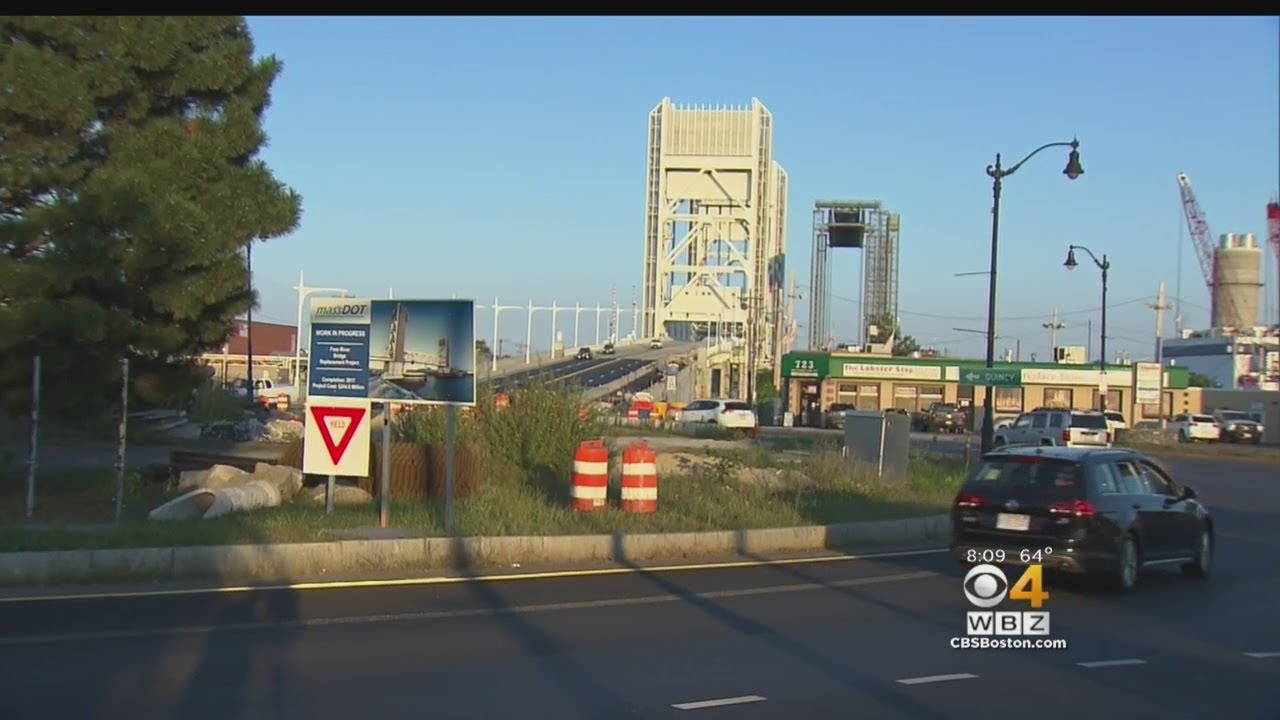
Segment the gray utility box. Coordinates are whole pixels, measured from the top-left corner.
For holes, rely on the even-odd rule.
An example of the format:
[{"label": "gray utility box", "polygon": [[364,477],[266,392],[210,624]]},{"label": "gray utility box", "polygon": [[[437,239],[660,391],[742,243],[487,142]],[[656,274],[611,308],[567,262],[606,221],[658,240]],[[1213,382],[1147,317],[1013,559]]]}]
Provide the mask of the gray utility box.
[{"label": "gray utility box", "polygon": [[909,416],[898,413],[847,411],[844,413],[845,425],[844,454],[848,460],[871,468],[885,482],[892,484],[903,484],[907,478],[910,444],[911,420]]}]

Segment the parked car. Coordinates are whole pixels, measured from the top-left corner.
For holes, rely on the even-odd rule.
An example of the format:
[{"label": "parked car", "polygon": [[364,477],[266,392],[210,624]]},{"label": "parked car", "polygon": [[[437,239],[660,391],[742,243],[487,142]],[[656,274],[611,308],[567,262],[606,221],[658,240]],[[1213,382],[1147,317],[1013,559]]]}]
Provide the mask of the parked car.
[{"label": "parked car", "polygon": [[1113,410],[1108,410],[1103,413],[1108,429],[1111,433],[1113,438],[1117,430],[1128,429],[1127,422],[1121,412]]},{"label": "parked car", "polygon": [[738,400],[706,399],[695,401],[685,406],[680,414],[681,421],[688,423],[711,423],[730,430],[756,430],[758,423],[755,412],[747,402]]},{"label": "parked car", "polygon": [[1215,544],[1214,521],[1191,487],[1176,482],[1166,470],[1139,452],[1127,449],[1025,447],[1000,449],[986,454],[955,497],[951,513],[951,551],[964,566],[986,562],[993,553],[997,564],[1017,565],[1035,561],[1021,556],[1021,548],[1052,548],[1041,558],[1046,569],[1102,576],[1118,591],[1131,590],[1146,567],[1178,565],[1188,577],[1203,578],[1210,574]]},{"label": "parked car", "polygon": [[965,431],[968,427],[968,417],[966,412],[953,403],[946,403],[934,402],[918,417],[918,430],[925,432],[959,433]]},{"label": "parked car", "polygon": [[1213,413],[1213,418],[1221,427],[1220,437],[1223,441],[1234,443],[1240,442],[1245,443],[1260,444],[1264,431],[1264,427],[1247,413],[1240,411],[1219,409]]},{"label": "parked car", "polygon": [[659,349],[663,347],[663,342],[661,338],[654,338],[650,340],[649,345],[650,349]]},{"label": "parked car", "polygon": [[1036,445],[1110,447],[1111,437],[1104,415],[1095,411],[1051,410],[1037,410],[1019,416],[1011,426],[995,431],[994,446],[1019,445]]},{"label": "parked car", "polygon": [[592,360],[594,356],[592,350],[588,347],[582,347],[577,351],[576,358],[579,360]]},{"label": "parked car", "polygon": [[845,421],[844,412],[856,409],[853,405],[841,403],[836,403],[828,407],[824,413],[823,420],[823,426],[829,429],[843,429],[845,426]]},{"label": "parked car", "polygon": [[1176,415],[1170,425],[1170,429],[1174,430],[1180,442],[1218,442],[1221,438],[1221,425],[1210,415],[1185,413]]}]

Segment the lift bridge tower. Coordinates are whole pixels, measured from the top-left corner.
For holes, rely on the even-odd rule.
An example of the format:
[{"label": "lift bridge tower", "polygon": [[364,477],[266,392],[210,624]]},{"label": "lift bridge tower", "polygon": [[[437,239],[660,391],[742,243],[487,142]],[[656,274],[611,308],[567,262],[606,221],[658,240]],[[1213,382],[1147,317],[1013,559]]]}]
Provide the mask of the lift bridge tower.
[{"label": "lift bridge tower", "polygon": [[835,342],[832,332],[831,313],[832,283],[829,259],[831,250],[849,248],[862,249],[858,343],[868,343],[868,326],[885,316],[897,321],[899,300],[899,248],[900,216],[885,209],[879,201],[835,200],[820,200],[815,203],[813,219],[813,241],[810,290],[809,350],[830,350]]},{"label": "lift bridge tower", "polygon": [[648,337],[665,336],[681,342],[726,338],[734,349],[723,391],[739,397],[754,397],[754,375],[745,368],[770,368],[779,349],[777,322],[785,302],[785,271],[787,174],[773,158],[773,116],[757,98],[746,106],[679,106],[666,97],[649,114],[645,240],[641,306],[642,332]]}]

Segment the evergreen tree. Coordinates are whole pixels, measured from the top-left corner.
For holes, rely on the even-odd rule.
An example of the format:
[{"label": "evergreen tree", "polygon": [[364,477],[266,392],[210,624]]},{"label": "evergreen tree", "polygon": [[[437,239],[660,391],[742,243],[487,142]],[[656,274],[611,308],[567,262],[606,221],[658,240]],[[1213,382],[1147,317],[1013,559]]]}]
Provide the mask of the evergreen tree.
[{"label": "evergreen tree", "polygon": [[144,403],[166,403],[186,396],[200,375],[192,357],[222,347],[236,318],[254,303],[244,257],[248,243],[285,235],[297,226],[302,208],[299,196],[274,178],[257,154],[267,140],[260,124],[282,64],[273,57],[255,60],[252,40],[243,17],[10,17],[0,18],[0,282],[0,406],[23,413],[29,405],[31,357],[42,357],[42,412],[83,415],[103,409],[119,396],[120,358],[129,358],[132,393]]}]

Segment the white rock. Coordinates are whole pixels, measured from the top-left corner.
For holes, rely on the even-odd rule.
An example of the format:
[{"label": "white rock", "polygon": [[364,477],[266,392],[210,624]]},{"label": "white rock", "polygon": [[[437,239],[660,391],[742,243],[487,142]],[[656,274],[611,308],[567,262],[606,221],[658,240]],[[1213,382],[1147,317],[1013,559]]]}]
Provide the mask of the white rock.
[{"label": "white rock", "polygon": [[281,504],[281,497],[275,486],[263,480],[252,480],[244,486],[224,488],[218,491],[213,504],[204,515],[205,520],[234,512],[242,512],[267,507],[274,507]]},{"label": "white rock", "polygon": [[[336,484],[335,488],[334,505],[354,505],[372,502],[373,498],[370,493],[360,488],[350,485]],[[322,504],[326,502],[326,485],[322,484],[306,490],[306,497],[312,501]]]},{"label": "white rock", "polygon": [[186,471],[181,473],[178,484],[178,490],[210,489],[214,490],[222,488],[243,485],[253,479],[250,474],[238,468],[225,465],[216,465],[209,469],[197,471]]},{"label": "white rock", "polygon": [[185,520],[201,518],[215,502],[217,493],[213,490],[201,489],[196,489],[169,501],[153,509],[149,514],[149,519],[155,521]]},{"label": "white rock", "polygon": [[269,482],[276,488],[281,497],[282,501],[288,501],[294,498],[303,486],[304,476],[300,470],[287,466],[264,463],[258,463],[253,474],[253,479]]}]

